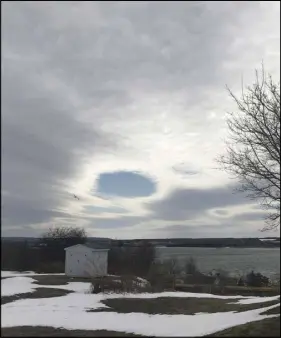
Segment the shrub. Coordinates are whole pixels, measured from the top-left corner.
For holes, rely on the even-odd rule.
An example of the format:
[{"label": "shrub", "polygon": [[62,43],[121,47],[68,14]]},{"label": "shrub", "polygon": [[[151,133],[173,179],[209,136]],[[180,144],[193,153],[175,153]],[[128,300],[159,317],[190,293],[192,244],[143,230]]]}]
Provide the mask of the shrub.
[{"label": "shrub", "polygon": [[201,273],[198,269],[195,261],[193,257],[189,257],[185,262],[183,262],[177,259],[172,259],[161,261],[159,260],[154,262],[149,272],[148,278],[153,288],[158,291],[171,289],[175,289],[176,284],[213,284],[215,277],[205,275]]},{"label": "shrub", "polygon": [[153,262],[150,269],[148,273],[148,279],[150,283],[153,290],[157,291],[170,290],[174,290],[175,288],[177,278],[181,272],[181,268],[178,260],[174,259],[169,259],[171,260],[157,261]]},{"label": "shrub", "polygon": [[198,273],[199,272],[197,266],[196,262],[193,257],[191,257],[186,261],[185,265],[185,269],[184,270],[185,274],[189,274],[193,275]]},{"label": "shrub", "polygon": [[41,273],[64,273],[65,269],[65,265],[64,262],[59,261],[55,261],[53,262],[44,262],[37,266],[35,270],[36,272]]},{"label": "shrub", "polygon": [[280,286],[280,274],[277,274],[273,275],[270,279],[270,284],[274,286]]},{"label": "shrub", "polygon": [[111,276],[97,277],[93,278],[91,284],[90,293],[106,293],[110,292],[119,293],[131,293],[150,292],[151,290],[149,282],[139,277],[132,276],[128,275],[124,275],[120,276]]},{"label": "shrub", "polygon": [[260,273],[256,273],[253,271],[252,271],[246,275],[245,282],[247,286],[253,287],[257,287],[268,286],[269,284],[269,278],[265,276]]},{"label": "shrub", "polygon": [[153,263],[155,255],[154,246],[144,243],[143,245],[134,247],[114,247],[109,250],[108,257],[108,271],[110,274],[123,275],[132,275],[146,277],[152,263]]}]

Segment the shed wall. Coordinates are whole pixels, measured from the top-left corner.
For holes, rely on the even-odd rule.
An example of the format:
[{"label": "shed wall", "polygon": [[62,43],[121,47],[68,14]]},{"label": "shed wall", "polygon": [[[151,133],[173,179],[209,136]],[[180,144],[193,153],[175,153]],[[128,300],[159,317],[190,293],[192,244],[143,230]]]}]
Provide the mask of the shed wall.
[{"label": "shed wall", "polygon": [[66,250],[65,267],[65,275],[73,277],[88,277],[103,276],[107,274],[107,269],[108,251],[96,251],[92,249],[88,248],[84,246],[78,246],[76,247],[70,248]]}]

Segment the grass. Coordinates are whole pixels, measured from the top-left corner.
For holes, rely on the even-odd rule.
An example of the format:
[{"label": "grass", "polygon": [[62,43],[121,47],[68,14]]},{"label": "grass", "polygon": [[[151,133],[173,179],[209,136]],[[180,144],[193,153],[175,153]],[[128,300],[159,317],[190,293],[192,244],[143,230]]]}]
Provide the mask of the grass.
[{"label": "grass", "polygon": [[102,303],[111,308],[88,310],[90,312],[101,312],[101,310],[107,312],[130,313],[132,312],[154,314],[179,314],[192,315],[199,312],[213,313],[220,312],[236,311],[238,312],[250,310],[258,308],[267,307],[274,304],[276,304],[280,301],[274,301],[255,304],[249,304],[245,305],[241,304],[228,304],[236,300],[225,299],[195,298],[180,298],[164,297],[162,298],[154,298],[150,299],[136,298],[108,299],[103,300]]},{"label": "grass", "polygon": [[223,292],[218,288],[214,286],[206,285],[207,284],[202,285],[186,284],[177,284],[176,287],[176,291],[190,292],[201,293],[208,293],[217,294],[230,295],[253,296],[274,296],[280,294],[280,287],[260,287],[234,286],[226,286],[223,288]]},{"label": "grass", "polygon": [[261,314],[264,314],[269,315],[276,314],[280,314],[280,304],[279,307],[274,308],[266,311]]},{"label": "grass", "polygon": [[271,318],[245,324],[230,328],[216,333],[206,337],[280,337],[280,317],[275,318]]},{"label": "grass", "polygon": [[22,294],[19,294],[11,296],[5,296],[1,297],[1,305],[11,302],[21,299],[30,299],[47,298],[64,296],[73,291],[70,291],[61,289],[45,288],[42,287],[35,290],[34,292]]},{"label": "grass", "polygon": [[[34,279],[36,284],[43,285],[65,285],[70,282],[90,282],[91,278],[86,278],[70,277],[63,275],[58,275],[54,274],[50,275],[43,275],[37,274],[35,275],[31,274],[27,276],[26,276]],[[15,276],[7,276],[5,277],[1,277],[1,279],[13,278]]]},{"label": "grass", "polygon": [[63,275],[30,275],[30,277],[34,279],[36,284],[41,285],[65,285],[70,282],[90,282],[90,278],[78,278],[70,277]]},{"label": "grass", "polygon": [[60,337],[142,337],[144,336],[131,334],[123,332],[112,331],[102,330],[72,330],[60,329],[49,327],[36,327],[28,326],[24,327],[1,328],[1,337]]}]

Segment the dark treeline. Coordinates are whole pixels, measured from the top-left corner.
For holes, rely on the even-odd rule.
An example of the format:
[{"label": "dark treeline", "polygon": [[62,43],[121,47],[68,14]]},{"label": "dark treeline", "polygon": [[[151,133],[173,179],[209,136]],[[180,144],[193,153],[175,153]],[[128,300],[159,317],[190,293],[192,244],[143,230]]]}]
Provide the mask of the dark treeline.
[{"label": "dark treeline", "polygon": [[267,240],[261,240],[258,238],[173,238],[169,239],[161,239],[125,240],[112,240],[111,245],[124,246],[141,245],[149,243],[156,246],[179,247],[212,247],[217,248],[228,247],[245,248],[249,247],[253,248],[266,247],[280,247],[280,239],[276,238]]},{"label": "dark treeline", "polygon": [[[35,244],[31,244],[27,241],[11,242],[2,241],[1,250],[1,270],[26,271],[32,271],[42,273],[63,273],[65,266],[65,248],[78,243],[74,240],[68,239],[57,239],[43,238]],[[145,243],[143,245],[132,247],[112,246],[109,251],[108,256],[108,274],[134,274],[140,276],[145,276],[147,273],[154,258],[154,247]]]},{"label": "dark treeline", "polygon": [[1,258],[2,270],[28,271],[29,270],[37,272],[51,272],[55,273],[64,272],[65,256],[65,248],[85,241],[95,245],[98,248],[106,248],[110,249],[108,259],[108,270],[110,274],[126,274],[130,272],[139,276],[145,275],[154,254],[154,246],[161,245],[176,247],[234,247],[238,248],[253,247],[280,247],[280,241],[276,240],[265,242],[255,238],[243,239],[226,238],[222,239],[179,239],[145,240],[108,240],[99,241],[99,239],[92,240],[88,238],[79,239],[75,238],[48,238],[44,237],[39,239],[28,239],[16,240],[2,238],[1,243]]},{"label": "dark treeline", "polygon": [[30,270],[31,266],[33,267],[37,265],[39,257],[37,250],[29,250],[27,242],[20,242],[8,243],[2,241],[1,246],[1,270],[14,270],[19,271]]},{"label": "dark treeline", "polygon": [[58,242],[47,245],[30,246],[27,241],[22,242],[11,242],[13,243],[2,242],[1,247],[1,269],[4,270],[26,271],[45,272],[64,272],[64,263],[65,257],[64,248],[64,244]]}]

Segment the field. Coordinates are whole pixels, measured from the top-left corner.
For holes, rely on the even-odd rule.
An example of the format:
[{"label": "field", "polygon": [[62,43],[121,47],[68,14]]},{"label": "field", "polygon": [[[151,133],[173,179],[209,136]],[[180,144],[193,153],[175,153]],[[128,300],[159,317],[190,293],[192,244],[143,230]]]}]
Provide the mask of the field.
[{"label": "field", "polygon": [[81,337],[110,336],[122,337],[129,336],[216,336],[242,336],[246,337],[255,336],[263,337],[270,336],[280,336],[280,295],[261,297],[249,295],[216,295],[208,293],[178,292],[147,293],[137,294],[89,294],[90,282],[85,279],[72,279],[62,275],[36,275],[31,273],[19,274],[8,272],[2,272],[1,277],[2,290],[1,301],[2,318],[1,336],[43,336],[64,337],[77,336]]}]

